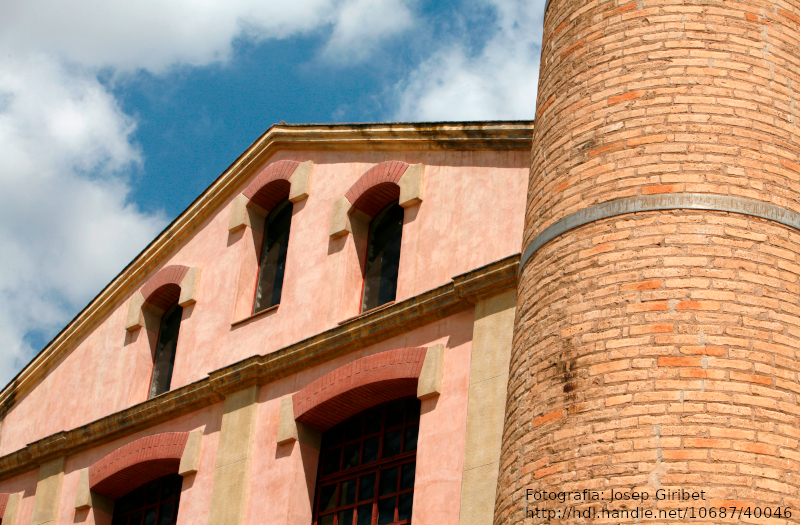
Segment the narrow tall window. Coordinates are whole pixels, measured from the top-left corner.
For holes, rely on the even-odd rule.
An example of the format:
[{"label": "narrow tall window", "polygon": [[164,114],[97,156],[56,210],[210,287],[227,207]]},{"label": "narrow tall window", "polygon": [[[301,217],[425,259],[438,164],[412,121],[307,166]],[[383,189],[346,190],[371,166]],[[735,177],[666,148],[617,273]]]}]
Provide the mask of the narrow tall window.
[{"label": "narrow tall window", "polygon": [[175,355],[183,309],[182,307],[175,303],[165,311],[161,318],[160,326],[154,359],[154,365],[149,397],[152,398],[165,392],[169,391],[174,367]]},{"label": "narrow tall window", "polygon": [[176,523],[181,491],[182,477],[176,474],[171,474],[141,486],[116,501],[114,507],[112,525],[172,525]]},{"label": "narrow tall window", "polygon": [[383,208],[370,222],[368,240],[364,286],[361,311],[364,312],[395,300],[396,295],[404,213],[404,209],[395,202]]},{"label": "narrow tall window", "polygon": [[284,274],[293,207],[291,202],[285,199],[274,208],[265,220],[264,235],[259,266],[258,279],[253,310],[254,314],[280,303]]},{"label": "narrow tall window", "polygon": [[410,523],[414,492],[417,440],[419,428],[420,402],[416,397],[392,402],[366,411],[349,419],[324,433],[322,440],[322,450],[314,511],[314,525],[393,525]]}]

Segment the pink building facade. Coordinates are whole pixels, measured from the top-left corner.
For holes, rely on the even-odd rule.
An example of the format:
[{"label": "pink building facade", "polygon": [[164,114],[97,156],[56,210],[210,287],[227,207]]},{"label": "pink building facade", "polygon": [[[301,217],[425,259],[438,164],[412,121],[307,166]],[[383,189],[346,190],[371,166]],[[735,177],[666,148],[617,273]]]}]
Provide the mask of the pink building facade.
[{"label": "pink building facade", "polygon": [[[378,507],[390,500],[376,495],[369,523],[487,524],[493,517],[516,296],[516,285],[529,171],[532,122],[488,123],[273,126],[86,307],[0,394],[0,514],[3,524],[135,523],[157,518],[159,523],[335,525],[362,524],[360,511],[345,502],[347,468],[359,473],[359,502],[370,476],[411,469],[410,481],[400,480],[391,522]],[[384,294],[375,308],[365,309],[365,275],[387,258],[370,260],[380,210],[399,205],[402,225],[391,301]],[[280,201],[291,210],[275,303],[254,312],[254,295],[268,265],[264,231]],[[362,465],[368,463],[370,416],[377,422],[383,458],[391,447],[390,416],[402,406],[403,450],[392,461],[375,460],[372,470],[346,466],[348,450],[359,448]],[[153,390],[165,336],[164,320],[173,305],[179,316],[166,391]],[[361,439],[345,429],[344,461],[328,479],[320,464],[341,451],[334,443],[336,429],[350,427],[367,413]],[[346,509],[324,514],[321,490],[324,478],[339,487],[331,507]],[[139,514],[129,493],[160,483]],[[152,498],[160,510],[147,513]]]}]

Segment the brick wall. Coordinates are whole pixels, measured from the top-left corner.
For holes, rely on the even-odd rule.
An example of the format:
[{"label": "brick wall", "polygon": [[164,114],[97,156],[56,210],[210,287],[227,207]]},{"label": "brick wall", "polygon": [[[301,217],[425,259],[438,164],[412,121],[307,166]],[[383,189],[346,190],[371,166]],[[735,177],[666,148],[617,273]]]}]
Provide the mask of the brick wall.
[{"label": "brick wall", "polygon": [[[541,250],[529,264],[525,277],[539,285],[528,297],[515,342],[501,470],[499,523],[519,522],[525,513],[525,489],[570,490],[598,490],[666,487],[708,490],[708,505],[737,505],[751,502],[800,508],[799,450],[800,338],[800,234],[768,221],[732,214],[678,211],[666,213],[640,213],[604,220],[565,234]],[[672,508],[666,501],[659,508]]]},{"label": "brick wall", "polygon": [[[798,372],[800,360],[800,232],[767,220],[720,212],[677,211],[640,213],[601,220],[563,234],[539,250],[521,272],[495,523],[522,523],[526,513],[525,489],[583,490],[682,488],[707,491],[706,507],[745,503],[796,508],[791,523],[800,520]],[[524,246],[557,220],[593,205],[622,198],[663,193],[705,193],[738,196],[800,212],[800,5],[798,1],[659,0],[617,1],[552,0],[546,16]],[[685,503],[648,501],[646,508],[683,508]]]},{"label": "brick wall", "polygon": [[768,1],[679,0],[552,0],[545,19],[543,53],[538,98],[525,243],[557,219],[593,204],[628,196],[669,192],[702,192],[742,196],[800,211],[800,24],[800,1]]}]

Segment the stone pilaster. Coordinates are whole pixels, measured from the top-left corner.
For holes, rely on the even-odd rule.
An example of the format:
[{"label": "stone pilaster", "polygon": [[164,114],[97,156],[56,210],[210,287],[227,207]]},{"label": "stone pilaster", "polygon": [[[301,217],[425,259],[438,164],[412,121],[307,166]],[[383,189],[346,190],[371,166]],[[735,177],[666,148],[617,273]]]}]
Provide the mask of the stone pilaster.
[{"label": "stone pilaster", "polygon": [[210,506],[209,525],[240,525],[243,521],[247,493],[257,411],[257,399],[259,387],[253,386],[228,396],[224,402],[223,415]]}]

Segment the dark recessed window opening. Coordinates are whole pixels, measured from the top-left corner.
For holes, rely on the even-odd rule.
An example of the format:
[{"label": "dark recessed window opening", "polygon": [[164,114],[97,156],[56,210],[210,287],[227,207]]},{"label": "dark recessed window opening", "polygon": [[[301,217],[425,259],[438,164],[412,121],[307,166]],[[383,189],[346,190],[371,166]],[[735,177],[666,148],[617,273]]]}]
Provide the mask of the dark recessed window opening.
[{"label": "dark recessed window opening", "polygon": [[148,483],[132,491],[115,502],[112,525],[172,525],[176,523],[182,483],[182,477],[176,474],[172,474]]},{"label": "dark recessed window opening", "polygon": [[315,492],[314,525],[397,525],[410,523],[414,490],[417,443],[420,414],[420,401],[414,397],[385,404],[366,411],[343,422],[323,434],[318,481]]},{"label": "dark recessed window opening", "polygon": [[164,312],[161,319],[154,360],[154,365],[149,397],[152,398],[165,392],[169,391],[172,378],[176,349],[183,309],[176,302]]},{"label": "dark recessed window opening", "polygon": [[253,313],[257,313],[280,303],[282,287],[283,283],[293,207],[289,200],[285,199],[274,208],[265,220],[264,234],[259,265],[258,279],[255,297]]},{"label": "dark recessed window opening", "polygon": [[367,252],[361,313],[395,300],[396,296],[404,213],[404,209],[395,202],[382,209],[370,222]]}]

